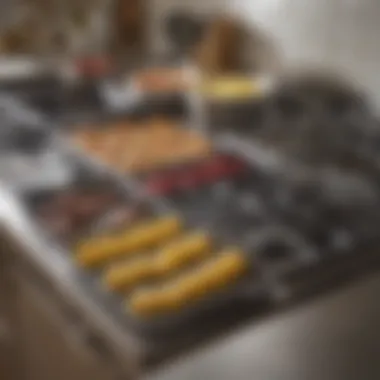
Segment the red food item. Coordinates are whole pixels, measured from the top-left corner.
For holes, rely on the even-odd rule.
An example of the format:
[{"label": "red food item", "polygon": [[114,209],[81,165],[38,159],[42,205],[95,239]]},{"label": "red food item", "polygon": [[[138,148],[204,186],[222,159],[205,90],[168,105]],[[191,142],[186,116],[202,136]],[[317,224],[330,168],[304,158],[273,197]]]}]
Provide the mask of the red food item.
[{"label": "red food item", "polygon": [[197,172],[196,172],[192,170],[182,174],[178,179],[177,184],[177,188],[183,191],[195,189],[201,185],[201,182]]},{"label": "red food item", "polygon": [[85,57],[76,61],[76,68],[79,74],[84,75],[82,76],[94,78],[101,77],[107,74],[111,71],[112,66],[110,60],[106,57]]},{"label": "red food item", "polygon": [[41,207],[39,211],[39,215],[43,220],[46,227],[55,235],[60,238],[69,240],[73,235],[86,228],[98,217],[109,209],[112,205],[116,203],[117,199],[116,195],[112,193],[102,193],[97,191],[78,189],[79,190],[69,191],[59,194],[46,204]]},{"label": "red food item", "polygon": [[220,156],[215,156],[206,162],[194,165],[182,171],[172,172],[159,175],[147,181],[146,185],[149,193],[157,195],[168,195],[176,191],[184,191],[193,189],[203,185],[208,184],[233,177],[243,172],[247,167],[245,163],[238,159],[229,156],[219,155]]},{"label": "red food item", "polygon": [[183,173],[177,170],[171,170],[149,177],[145,184],[148,192],[153,195],[167,195],[172,193],[176,191],[180,186],[181,178],[183,177]]},{"label": "red food item", "polygon": [[159,195],[169,195],[177,191],[183,191],[192,189],[198,187],[200,183],[200,178],[194,170],[190,169],[182,173],[172,173],[153,178],[146,183],[147,189],[150,194]]},{"label": "red food item", "polygon": [[222,179],[226,179],[235,175],[243,171],[247,167],[241,162],[231,157],[225,156],[217,156],[212,159],[203,165],[199,170],[200,171],[199,176],[203,178],[206,182],[211,182]]},{"label": "red food item", "polygon": [[168,194],[175,190],[177,186],[177,181],[174,179],[170,177],[164,176],[161,177],[153,178],[147,181],[146,183],[146,187],[149,194],[156,195],[163,195]]}]

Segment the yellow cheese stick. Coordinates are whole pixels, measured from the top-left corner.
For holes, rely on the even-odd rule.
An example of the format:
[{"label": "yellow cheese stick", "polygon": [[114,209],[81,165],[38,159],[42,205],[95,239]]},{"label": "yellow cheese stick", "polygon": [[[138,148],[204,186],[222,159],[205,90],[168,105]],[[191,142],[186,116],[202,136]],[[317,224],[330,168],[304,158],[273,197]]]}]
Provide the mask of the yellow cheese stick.
[{"label": "yellow cheese stick", "polygon": [[113,290],[121,290],[135,285],[145,280],[158,276],[167,274],[191,262],[203,257],[208,253],[211,246],[211,241],[207,234],[201,233],[193,233],[179,238],[169,244],[159,251],[155,259],[149,258],[141,258],[137,260],[116,264],[105,272],[104,281],[107,287]]},{"label": "yellow cheese stick", "polygon": [[186,304],[192,302],[216,291],[234,282],[247,271],[249,264],[243,253],[236,249],[231,249],[219,254],[216,258],[209,261],[201,268],[178,280],[177,287],[181,295],[183,304]]},{"label": "yellow cheese stick", "polygon": [[166,274],[179,268],[189,263],[205,257],[210,252],[212,243],[211,242],[211,238],[205,233],[201,232],[197,232],[188,235],[182,236],[166,246],[159,251],[155,260],[156,271],[160,274]]},{"label": "yellow cheese stick", "polygon": [[152,317],[161,314],[169,313],[180,309],[186,305],[196,301],[233,283],[248,270],[249,263],[242,252],[235,248],[231,248],[221,253],[215,258],[206,263],[202,268],[193,270],[182,277],[169,283],[160,289],[147,290],[143,292],[132,293],[128,306],[133,313],[142,317]]},{"label": "yellow cheese stick", "polygon": [[149,248],[174,236],[181,230],[181,221],[175,216],[165,217],[141,224],[136,227],[128,229],[126,232],[110,237],[95,238],[80,245],[77,250],[76,258],[79,264],[85,267],[91,267],[103,264],[114,259]]},{"label": "yellow cheese stick", "polygon": [[247,77],[226,77],[208,81],[202,86],[201,91],[205,96],[215,100],[220,99],[220,100],[225,99],[231,100],[236,99],[242,99],[253,96],[261,94],[261,87],[259,82]]},{"label": "yellow cheese stick", "polygon": [[180,295],[177,289],[171,287],[163,289],[155,289],[138,291],[127,301],[126,306],[127,310],[130,310],[134,314],[140,317],[152,317],[172,311],[180,309],[182,305]]},{"label": "yellow cheese stick", "polygon": [[144,257],[136,260],[124,262],[125,263],[116,264],[112,267],[106,270],[103,280],[106,286],[110,289],[115,291],[119,291],[124,290],[146,279],[153,277],[156,273],[154,263],[150,257]]}]

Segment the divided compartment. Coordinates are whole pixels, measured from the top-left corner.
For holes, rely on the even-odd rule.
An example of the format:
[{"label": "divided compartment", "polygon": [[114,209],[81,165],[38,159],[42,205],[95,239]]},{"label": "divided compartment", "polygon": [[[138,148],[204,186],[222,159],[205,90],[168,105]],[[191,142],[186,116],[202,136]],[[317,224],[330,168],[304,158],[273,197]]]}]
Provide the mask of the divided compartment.
[{"label": "divided compartment", "polygon": [[252,168],[242,159],[237,156],[221,151],[217,151],[209,158],[190,163],[170,167],[160,170],[152,171],[140,177],[140,180],[145,187],[148,194],[153,194],[162,197],[192,225],[205,228],[218,236],[224,235],[228,237],[240,236],[246,227],[247,222],[256,225],[264,216],[257,210],[260,215],[254,212],[250,215],[241,211],[237,206],[235,197],[239,191],[236,187],[237,182],[248,179],[251,175]]},{"label": "divided compartment", "polygon": [[[250,259],[245,257],[248,267],[248,272],[225,286],[221,286],[198,300],[194,300],[189,306],[181,305],[178,310],[170,310],[162,315],[151,318],[145,318],[134,313],[128,306],[128,302],[135,291],[143,291],[150,288],[156,290],[160,287],[187,276],[191,271],[195,271],[215,256],[214,252],[218,253],[227,246],[216,241],[210,251],[210,256],[207,255],[204,259],[195,260],[168,271],[161,276],[141,280],[129,287],[116,290],[109,287],[105,281],[107,271],[127,263],[131,264],[142,259],[138,251],[130,257],[117,256],[111,261],[107,260],[104,265],[96,266],[92,269],[85,270],[93,279],[95,286],[99,287],[107,304],[120,315],[124,312],[126,319],[126,324],[135,328],[138,333],[151,336],[164,335],[179,332],[179,328],[186,326],[197,328],[195,324],[205,315],[213,314],[228,304],[240,303],[244,301],[255,302],[266,298],[265,286],[261,281],[259,268],[254,268],[254,277],[251,277]],[[147,260],[153,262],[159,258],[155,254],[164,252],[168,253],[167,249],[175,242],[177,238],[184,235],[179,234],[172,238],[167,240],[164,244],[160,244],[148,250],[148,255],[151,251],[151,256],[147,256]],[[197,231],[185,225],[183,233],[187,235]],[[249,287],[249,297],[247,296],[248,292]]]},{"label": "divided compartment", "polygon": [[[196,329],[202,325],[203,318],[220,318],[219,313],[228,308],[230,313],[234,306],[251,305],[253,311],[261,303],[269,301],[270,295],[268,284],[265,280],[260,268],[249,255],[242,253],[247,265],[247,271],[240,274],[230,282],[210,290],[198,290],[202,295],[186,301],[181,301],[181,286],[194,280],[211,261],[222,257],[221,253],[229,247],[216,239],[215,249],[208,258],[180,269],[165,278],[149,282],[136,288],[135,293],[124,294],[123,306],[128,319],[140,333],[158,337],[177,333],[186,326]],[[136,300],[137,295],[142,296],[146,291],[152,297],[167,293],[170,302],[175,302],[165,313],[149,316],[137,315],[130,303]],[[178,301],[170,300],[170,296],[179,297]]]},{"label": "divided compartment", "polygon": [[214,151],[211,156],[185,163],[175,165],[171,165],[144,173],[140,176],[140,180],[144,183],[148,193],[157,196],[170,197],[174,195],[196,190],[225,180],[229,180],[238,177],[248,170],[248,165],[241,159],[233,155],[219,151]]},{"label": "divided compartment", "polygon": [[162,197],[183,215],[191,224],[205,227],[221,238],[225,236],[229,238],[238,238],[251,229],[277,221],[270,201],[276,183],[265,173],[235,154],[220,150],[209,159],[185,165],[180,165],[162,170],[153,171],[141,177],[140,181],[144,184],[148,193],[157,194]]},{"label": "divided compartment", "polygon": [[149,202],[144,202],[136,197],[136,194],[129,193],[108,175],[104,175],[79,164],[76,168],[75,178],[73,182],[65,187],[50,190],[25,192],[22,196],[23,200],[32,219],[38,222],[41,232],[51,240],[70,250],[80,240],[98,234],[113,233],[139,218],[152,213]]},{"label": "divided compartment", "polygon": [[[254,271],[225,287],[198,300],[189,306],[165,315],[160,315],[154,318],[145,318],[137,317],[131,310],[125,309],[125,299],[127,294],[123,292],[120,294],[104,289],[102,276],[103,271],[98,269],[90,270],[84,269],[80,271],[85,278],[90,278],[90,282],[104,300],[106,307],[116,312],[119,317],[125,313],[125,325],[134,327],[138,333],[154,336],[179,333],[181,328],[188,326],[192,328],[197,328],[196,324],[201,323],[202,318],[212,314],[214,318],[218,318],[218,311],[227,309],[228,305],[233,308],[238,304],[251,305],[253,312],[256,308],[258,302],[274,300],[287,284],[282,283],[282,278],[297,268],[303,269],[314,262],[306,259],[302,250],[290,252],[286,248],[282,253],[270,251],[262,254],[242,240],[238,233],[223,237],[222,231],[217,228],[209,228],[198,219],[190,220],[185,214],[184,221],[185,232],[196,230],[203,225],[205,230],[216,243],[213,252],[221,250],[230,246],[242,246],[242,250],[247,256],[247,261],[253,265]],[[154,198],[147,195],[144,200],[153,207],[147,213],[153,213],[142,219],[143,223],[155,214],[158,218],[165,213],[159,211]],[[163,281],[154,280],[140,285],[142,290],[146,287],[157,285],[164,285]],[[165,281],[175,281],[180,272],[176,272],[165,278]],[[119,186],[111,180],[105,186],[106,188]],[[180,271],[184,276],[192,268],[196,268],[191,266]],[[89,182],[100,179],[95,176],[89,175]],[[124,189],[120,190],[128,204],[128,198]],[[85,233],[80,237],[80,241],[92,235]],[[132,192],[131,197],[134,203],[136,194]],[[226,224],[234,224],[233,220],[226,220]],[[84,180],[86,176],[82,174],[78,177]]]},{"label": "divided compartment", "polygon": [[[252,304],[253,310],[257,302],[268,301],[273,291],[271,288],[277,286],[269,275],[266,275],[260,258],[256,256],[254,251],[248,251],[244,254],[250,267],[252,265],[247,274],[237,281],[227,286],[196,301],[193,305],[175,310],[165,315],[160,315],[154,318],[145,318],[137,317],[131,310],[128,314],[128,320],[129,318],[140,332],[150,334],[157,335],[173,332],[184,326],[194,323],[199,323],[203,316],[213,314],[216,319],[218,311],[223,310],[227,305],[242,304]],[[212,251],[219,252],[228,247],[239,247],[241,234],[223,234],[221,230],[210,223],[200,220],[196,217],[192,218],[184,212],[184,217],[189,226],[193,226],[198,230],[203,225],[205,230],[212,238],[216,243]],[[164,281],[157,279],[150,280],[140,285],[144,289],[156,289],[155,285],[162,286],[175,280],[187,275],[190,271],[195,270],[205,262],[203,259],[200,263],[191,265],[172,274]],[[151,176],[175,172],[182,173],[188,168],[190,169],[194,166],[198,166],[201,162],[188,165],[180,166],[165,170],[151,173],[151,174],[142,178],[142,182]],[[229,220],[224,222],[234,224],[234,220]],[[182,210],[179,206],[180,214],[183,215]],[[236,226],[232,229],[236,232]],[[123,293],[124,297],[128,292]],[[193,208],[197,208],[196,203]]]},{"label": "divided compartment", "polygon": [[[193,225],[203,226],[216,238],[228,244],[234,241],[241,245],[247,245],[247,252],[252,252],[256,256],[255,260],[262,273],[266,283],[266,292],[275,298],[288,296],[286,280],[292,273],[307,271],[317,265],[323,269],[322,258],[318,243],[304,235],[300,226],[287,226],[281,215],[280,205],[277,205],[277,218],[274,203],[269,198],[276,195],[276,187],[282,184],[275,180],[271,180],[266,174],[255,168],[255,172],[250,172],[252,166],[247,163],[248,171],[242,178],[237,177],[238,183],[241,179],[243,183],[248,180],[247,187],[235,189],[235,199],[231,199],[232,204],[223,203],[213,206],[210,189],[205,192],[205,186],[190,190],[188,196],[183,196],[176,194],[167,196],[168,202],[173,204],[185,217]],[[257,198],[263,210],[253,210],[253,215],[243,215],[243,209],[250,205],[237,205],[237,197],[243,196],[244,189],[252,192],[253,198]],[[192,165],[190,165],[150,174],[154,178],[177,172],[182,176],[189,167],[191,172]],[[257,241],[255,243],[247,241],[250,231],[257,236],[261,235],[261,242]],[[223,180],[218,184],[206,184],[206,188],[223,185]],[[257,184],[261,189],[254,189]],[[225,212],[220,210],[225,206]],[[231,178],[232,183],[237,179]],[[263,178],[268,180],[262,183]],[[146,180],[149,176],[141,178]],[[272,195],[268,194],[274,191]]]},{"label": "divided compartment", "polygon": [[[247,298],[251,303],[266,298],[266,285],[261,282],[260,268],[257,268],[257,272],[252,279],[249,275],[241,280],[201,300],[197,302],[193,306],[169,315],[158,318],[145,320],[137,317],[131,313],[126,313],[125,322],[128,326],[131,323],[141,334],[156,335],[173,333],[180,328],[187,325],[191,326],[204,315],[213,314],[230,304],[246,302]],[[124,312],[125,300],[125,293],[119,293],[109,290],[104,287],[104,268],[95,267],[87,269],[85,267],[81,272],[93,285],[100,292],[105,304],[113,310],[120,316]],[[200,228],[200,224],[195,221],[189,221],[186,217],[181,219],[184,224],[182,234],[187,234],[198,231],[205,232],[215,242],[213,246],[212,252],[218,251],[231,245],[235,247],[235,244],[228,244],[220,239],[210,231]],[[158,199],[148,194],[143,196],[143,202],[147,202],[151,207],[151,212],[141,219],[142,223],[154,219],[160,219],[160,215],[164,217],[171,214],[169,209],[164,210],[158,206]],[[173,280],[180,273],[176,271],[168,275],[167,280]],[[193,263],[183,269],[184,273],[192,268],[196,268],[197,264]],[[154,284],[157,280],[153,279],[138,286],[146,286]],[[86,237],[92,238],[90,234],[84,234],[80,240],[84,242]],[[103,221],[99,221],[92,225],[93,231]],[[123,262],[122,256],[115,261]],[[165,248],[164,245],[160,245],[159,249]],[[249,298],[247,295],[247,289],[249,289]],[[172,238],[166,242],[171,243]],[[239,294],[245,294],[241,298]],[[139,255],[134,255],[137,259]],[[132,224],[131,229],[135,227]]]},{"label": "divided compartment", "polygon": [[[263,308],[272,308],[281,303],[283,298],[292,297],[288,292],[286,280],[292,272],[308,270],[313,267],[317,261],[312,247],[296,234],[290,237],[284,237],[283,232],[293,232],[269,227],[268,231],[273,232],[273,236],[268,234],[267,246],[260,246],[244,239],[234,238],[228,238],[210,234],[215,238],[217,250],[216,258],[223,248],[234,247],[243,254],[247,264],[247,272],[239,278],[227,285],[205,295],[194,301],[166,314],[147,318],[139,317],[130,309],[127,315],[138,331],[152,336],[165,337],[167,333],[177,334],[185,326],[201,326],[203,318],[214,318],[221,319],[220,312],[232,313],[231,308],[239,309],[242,305],[259,314]],[[185,269],[167,281],[159,281],[155,284],[149,284],[145,289],[152,290],[159,289],[174,283],[178,279],[186,277],[190,272],[201,268],[205,261],[197,268],[193,267]],[[263,252],[267,249],[271,249],[271,252]],[[257,235],[262,234],[257,228]]]}]

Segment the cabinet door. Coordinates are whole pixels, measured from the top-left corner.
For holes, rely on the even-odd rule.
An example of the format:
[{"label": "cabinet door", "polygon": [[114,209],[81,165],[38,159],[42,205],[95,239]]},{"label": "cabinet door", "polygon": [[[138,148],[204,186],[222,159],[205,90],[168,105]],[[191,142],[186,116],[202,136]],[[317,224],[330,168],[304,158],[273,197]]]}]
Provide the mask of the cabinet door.
[{"label": "cabinet door", "polygon": [[25,375],[25,380],[82,380],[86,379],[97,380],[117,380],[125,378],[115,374],[114,369],[107,365],[93,352],[90,345],[86,345],[85,341],[80,339],[80,330],[76,336],[72,324],[65,319],[58,304],[49,299],[40,289],[27,282],[28,281],[17,280],[19,292],[18,303],[18,322],[19,334],[23,351],[23,356]]},{"label": "cabinet door", "polygon": [[144,48],[145,30],[147,26],[145,9],[146,5],[146,0],[116,0],[114,21],[114,25],[116,36],[116,43],[118,48],[123,50],[125,53],[132,50],[141,50]]},{"label": "cabinet door", "polygon": [[[0,248],[0,379],[2,374],[6,374],[6,378],[9,380],[19,380],[18,349],[16,336],[14,334],[15,327],[14,324],[14,302],[16,298],[15,288],[12,283],[10,273],[10,263],[7,261],[9,257],[9,253],[7,250],[6,252],[7,246],[3,243]],[[0,239],[3,237],[0,233]]]}]

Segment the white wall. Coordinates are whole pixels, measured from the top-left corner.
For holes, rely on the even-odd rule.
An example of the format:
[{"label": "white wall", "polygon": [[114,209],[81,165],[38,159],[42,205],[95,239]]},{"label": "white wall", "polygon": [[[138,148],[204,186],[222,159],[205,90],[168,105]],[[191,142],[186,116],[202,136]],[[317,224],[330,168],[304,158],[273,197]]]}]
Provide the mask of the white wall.
[{"label": "white wall", "polygon": [[307,64],[331,66],[349,74],[368,87],[380,106],[380,43],[377,39],[380,35],[380,0],[152,0],[152,42],[156,51],[164,47],[163,39],[159,37],[159,22],[168,9],[178,8],[196,10],[201,13],[228,9],[252,25],[258,26],[273,43],[278,54],[288,66]]},{"label": "white wall", "polygon": [[256,24],[266,32],[274,41],[287,65],[314,64],[334,67],[353,76],[368,87],[380,103],[380,74],[380,43],[378,39],[380,35],[380,0],[375,0],[231,0],[229,6],[231,10],[247,21]]}]

